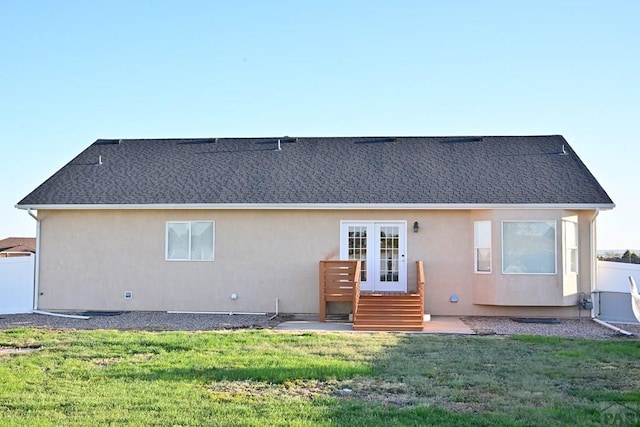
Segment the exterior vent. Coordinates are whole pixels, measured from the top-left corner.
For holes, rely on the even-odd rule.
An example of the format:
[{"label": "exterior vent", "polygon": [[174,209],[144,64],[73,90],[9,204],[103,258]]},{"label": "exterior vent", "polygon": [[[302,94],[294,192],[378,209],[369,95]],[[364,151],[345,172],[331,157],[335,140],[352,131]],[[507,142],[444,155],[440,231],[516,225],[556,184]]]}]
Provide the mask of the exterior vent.
[{"label": "exterior vent", "polygon": [[118,145],[122,143],[123,141],[123,139],[99,139],[95,141],[93,145]]},{"label": "exterior vent", "polygon": [[399,139],[395,137],[385,137],[383,138],[378,138],[366,139],[360,140],[355,142],[355,144],[375,144],[391,142],[395,142]]}]

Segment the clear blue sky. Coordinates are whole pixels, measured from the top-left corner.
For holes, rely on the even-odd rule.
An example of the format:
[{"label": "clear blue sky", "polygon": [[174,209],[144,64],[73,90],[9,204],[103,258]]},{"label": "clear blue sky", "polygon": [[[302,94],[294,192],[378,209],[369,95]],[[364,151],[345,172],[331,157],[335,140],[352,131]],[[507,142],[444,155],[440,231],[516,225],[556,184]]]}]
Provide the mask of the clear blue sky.
[{"label": "clear blue sky", "polygon": [[35,222],[24,212],[13,208],[17,202],[97,138],[255,136],[470,135],[563,134],[617,204],[616,210],[599,214],[599,249],[640,248],[640,148],[637,135],[640,122],[640,1],[331,1],[65,1],[1,0],[0,15],[0,236],[35,235]]}]

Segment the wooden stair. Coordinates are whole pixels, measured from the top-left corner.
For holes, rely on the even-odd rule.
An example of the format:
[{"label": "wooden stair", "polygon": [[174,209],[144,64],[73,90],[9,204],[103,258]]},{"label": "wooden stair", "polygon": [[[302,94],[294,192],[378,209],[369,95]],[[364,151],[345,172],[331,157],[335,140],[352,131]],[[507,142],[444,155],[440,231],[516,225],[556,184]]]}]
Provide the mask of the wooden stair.
[{"label": "wooden stair", "polygon": [[424,327],[424,289],[425,283],[424,266],[422,261],[416,261],[416,293],[373,293],[360,291],[360,261],[346,261],[324,260],[319,262],[319,318],[322,323],[326,320],[327,312],[327,303],[332,301],[345,302],[351,302],[353,317],[353,330],[388,331],[422,331]]},{"label": "wooden stair", "polygon": [[361,293],[357,305],[357,309],[353,324],[354,330],[386,331],[422,331],[424,327],[424,311],[423,300],[420,294],[406,293],[408,294],[400,293],[387,294],[383,293]]}]

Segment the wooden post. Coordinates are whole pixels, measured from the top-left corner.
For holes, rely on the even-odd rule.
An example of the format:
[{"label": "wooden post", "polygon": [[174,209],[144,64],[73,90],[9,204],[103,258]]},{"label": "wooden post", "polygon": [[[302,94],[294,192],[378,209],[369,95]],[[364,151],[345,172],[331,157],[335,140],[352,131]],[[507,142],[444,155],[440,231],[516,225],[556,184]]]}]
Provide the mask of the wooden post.
[{"label": "wooden post", "polygon": [[325,286],[325,261],[320,261],[319,264],[319,318],[320,322],[325,322],[326,314]]},{"label": "wooden post", "polygon": [[424,272],[423,261],[416,261],[417,271],[417,289],[420,296],[420,301],[422,308],[424,314],[424,304],[424,293],[425,279]]}]

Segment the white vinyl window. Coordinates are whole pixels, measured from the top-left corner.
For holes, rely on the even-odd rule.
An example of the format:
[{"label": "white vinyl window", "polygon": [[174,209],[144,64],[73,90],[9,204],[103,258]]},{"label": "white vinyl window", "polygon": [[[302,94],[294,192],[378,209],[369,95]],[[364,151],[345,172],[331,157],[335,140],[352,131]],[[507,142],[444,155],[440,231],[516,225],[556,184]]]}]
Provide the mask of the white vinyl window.
[{"label": "white vinyl window", "polygon": [[578,274],[578,223],[571,221],[563,221],[565,242],[564,241],[565,258],[564,262],[565,268],[565,273],[571,273]]},{"label": "white vinyl window", "polygon": [[503,274],[556,274],[556,221],[503,221]]},{"label": "white vinyl window", "polygon": [[215,224],[213,221],[178,221],[174,222],[167,222],[166,227],[166,260],[189,261],[210,261],[214,260],[214,246]]},{"label": "white vinyl window", "polygon": [[491,273],[492,262],[491,261],[491,221],[487,220],[482,221],[474,221],[474,273]]}]

